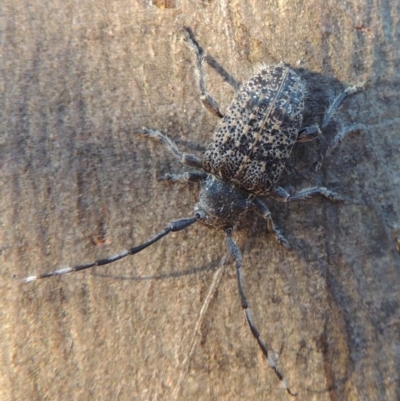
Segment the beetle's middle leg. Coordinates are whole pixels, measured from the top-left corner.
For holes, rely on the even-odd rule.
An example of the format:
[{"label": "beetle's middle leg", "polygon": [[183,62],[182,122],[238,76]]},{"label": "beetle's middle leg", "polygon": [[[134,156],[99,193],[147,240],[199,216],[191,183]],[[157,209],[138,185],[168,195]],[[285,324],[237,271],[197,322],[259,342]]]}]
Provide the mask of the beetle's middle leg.
[{"label": "beetle's middle leg", "polygon": [[200,158],[193,154],[185,153],[181,153],[178,148],[174,141],[173,141],[167,136],[159,131],[150,129],[145,126],[140,132],[140,134],[144,135],[150,138],[159,140],[182,164],[192,167],[196,169],[203,170],[202,166],[202,162]]},{"label": "beetle's middle leg", "polygon": [[[301,129],[297,138],[297,142],[307,142],[312,140],[319,136],[322,130],[326,128],[336,112],[346,97],[360,92],[363,88],[364,84],[359,85],[355,85],[347,88],[333,100],[325,114],[323,121],[321,126],[315,125]],[[361,130],[365,126],[361,124],[354,124],[347,127],[342,127],[335,135],[333,139],[324,153],[320,155],[319,159],[315,164],[315,170],[319,169],[323,161],[336,147],[344,139],[347,134]]]},{"label": "beetle's middle leg", "polygon": [[319,170],[322,164],[322,162],[326,157],[330,155],[335,148],[339,145],[348,134],[359,131],[364,130],[362,129],[366,127],[362,124],[352,124],[352,125],[344,127],[341,128],[336,134],[333,139],[329,144],[327,148],[324,153],[320,155],[319,159],[315,162],[314,167],[315,165],[315,171]]},{"label": "beetle's middle leg", "polygon": [[164,176],[159,178],[159,180],[164,181],[167,183],[180,183],[199,182],[207,178],[207,173],[203,171],[190,171],[178,174],[173,174],[169,173]]}]

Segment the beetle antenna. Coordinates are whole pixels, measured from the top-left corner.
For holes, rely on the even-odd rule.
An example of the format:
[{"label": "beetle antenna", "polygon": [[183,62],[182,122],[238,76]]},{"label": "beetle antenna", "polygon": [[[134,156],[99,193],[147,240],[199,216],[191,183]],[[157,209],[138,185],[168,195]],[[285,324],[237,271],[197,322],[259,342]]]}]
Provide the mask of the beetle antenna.
[{"label": "beetle antenna", "polygon": [[143,244],[104,259],[100,259],[91,263],[59,269],[54,271],[28,277],[22,280],[27,283],[40,279],[46,278],[58,275],[61,275],[86,269],[96,266],[100,266],[112,263],[127,256],[138,253],[159,240],[171,232],[181,231],[204,217],[204,212],[198,210],[193,218],[185,218],[170,222],[163,230]]}]

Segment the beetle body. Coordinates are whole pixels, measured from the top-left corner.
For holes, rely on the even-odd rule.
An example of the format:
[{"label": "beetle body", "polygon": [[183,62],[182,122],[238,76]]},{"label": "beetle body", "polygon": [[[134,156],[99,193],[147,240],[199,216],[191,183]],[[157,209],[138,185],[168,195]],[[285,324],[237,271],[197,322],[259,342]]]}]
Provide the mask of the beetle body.
[{"label": "beetle body", "polygon": [[260,71],[244,84],[234,97],[232,102],[216,129],[214,136],[205,153],[202,161],[204,170],[251,193],[259,195],[268,195],[275,186],[297,139],[303,120],[305,88],[304,84],[298,75],[291,69],[283,64],[272,66],[265,66]]},{"label": "beetle body", "polygon": [[196,206],[195,211],[201,210],[205,212],[204,218],[199,221],[203,224],[214,229],[225,229],[234,227],[235,223],[240,220],[243,214],[253,207],[253,203],[254,195],[245,191],[226,181],[220,179],[212,174],[207,174],[207,177],[200,182],[199,202]]},{"label": "beetle body", "polygon": [[[193,154],[181,153],[175,143],[169,137],[158,131],[144,127],[141,133],[149,138],[157,139],[184,165],[193,169],[180,174],[169,174],[164,178],[170,182],[197,182],[200,186],[199,201],[195,207],[194,217],[181,219],[170,222],[163,230],[146,242],[115,255],[89,263],[28,277],[23,281],[28,282],[108,264],[139,252],[156,242],[169,233],[182,230],[197,222],[212,228],[225,231],[229,251],[235,259],[236,271],[240,301],[251,331],[265,357],[289,395],[294,395],[270,356],[251,315],[244,289],[242,274],[242,257],[239,249],[232,238],[232,230],[243,214],[250,210],[254,210],[264,219],[280,244],[289,249],[289,243],[276,227],[267,206],[257,195],[273,195],[275,199],[285,202],[296,201],[320,194],[330,200],[342,200],[337,194],[324,187],[308,187],[291,194],[277,185],[280,176],[292,151],[295,142],[305,142],[315,139],[327,125],[344,99],[348,96],[358,92],[363,86],[351,86],[335,97],[329,106],[320,125],[302,127],[306,114],[315,112],[314,108],[305,107],[306,84],[294,70],[283,64],[262,67],[252,78],[239,88],[239,84],[220,66],[217,70],[221,76],[238,90],[224,116],[220,111],[217,103],[205,90],[203,64],[206,59],[203,49],[198,44],[189,28],[184,28],[188,44],[196,58],[201,98],[204,106],[216,116],[221,118],[213,137],[202,158]],[[361,129],[360,125],[355,124],[337,133],[326,153],[328,155],[347,133]],[[200,312],[199,322],[204,313]],[[192,343],[191,350],[195,349]]]}]

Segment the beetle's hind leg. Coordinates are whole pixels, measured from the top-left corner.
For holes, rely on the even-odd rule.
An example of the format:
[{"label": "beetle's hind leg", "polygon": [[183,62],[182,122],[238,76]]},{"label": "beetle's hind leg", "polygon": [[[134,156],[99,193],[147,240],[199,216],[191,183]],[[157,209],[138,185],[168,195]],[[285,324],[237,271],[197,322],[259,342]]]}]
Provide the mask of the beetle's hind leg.
[{"label": "beetle's hind leg", "polygon": [[185,34],[185,42],[196,58],[196,65],[198,76],[198,84],[200,91],[200,98],[204,107],[217,117],[222,118],[223,116],[219,108],[217,101],[206,91],[205,86],[206,75],[204,69],[204,62],[207,62],[211,67],[217,71],[220,76],[237,90],[241,87],[239,84],[215,59],[210,56],[206,55],[203,49],[196,40],[191,29],[186,26],[183,30]]},{"label": "beetle's hind leg", "polygon": [[217,117],[222,118],[223,116],[215,99],[206,91],[205,86],[205,73],[204,68],[205,54],[203,50],[195,39],[193,33],[190,28],[184,28],[185,34],[185,41],[190,50],[192,51],[195,56],[196,60],[196,65],[198,76],[198,83],[200,91],[200,98],[202,103],[205,108]]}]

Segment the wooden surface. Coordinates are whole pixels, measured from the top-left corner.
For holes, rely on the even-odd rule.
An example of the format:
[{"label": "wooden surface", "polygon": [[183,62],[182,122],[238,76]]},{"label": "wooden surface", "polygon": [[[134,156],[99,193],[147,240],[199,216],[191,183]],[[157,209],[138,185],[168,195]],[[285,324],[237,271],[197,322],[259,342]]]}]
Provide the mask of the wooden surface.
[{"label": "wooden surface", "polygon": [[[134,131],[144,125],[167,132],[183,150],[201,153],[218,120],[201,107],[195,82],[193,57],[181,41],[180,27],[189,25],[204,48],[241,82],[251,75],[258,64],[283,61],[350,84],[370,80],[365,92],[347,100],[336,118],[345,124],[363,122],[367,129],[346,138],[316,174],[299,167],[316,158],[323,140],[297,146],[286,175],[285,188],[291,191],[316,184],[329,187],[346,197],[346,204],[335,204],[319,198],[286,206],[267,199],[275,220],[296,250],[287,253],[279,247],[261,220],[251,213],[234,236],[244,256],[245,283],[254,318],[281,371],[299,400],[399,400],[400,359],[400,232],[400,133],[400,43],[399,3],[367,0],[290,2],[260,1],[86,1],[4,0],[0,13],[1,69],[0,200],[1,400],[173,400],[195,400],[285,400],[289,399],[263,357],[249,331],[239,304],[233,265],[227,258],[224,235],[199,226],[171,235],[139,255],[105,267],[21,286],[19,278],[65,266],[89,262],[138,244],[163,228],[172,219],[192,215],[197,193],[196,186],[165,186],[156,177],[182,169],[163,148],[134,135]],[[198,317],[215,274],[223,265],[224,274],[204,316],[193,355],[187,359]],[[208,87],[224,111],[234,92],[208,67]]]}]

